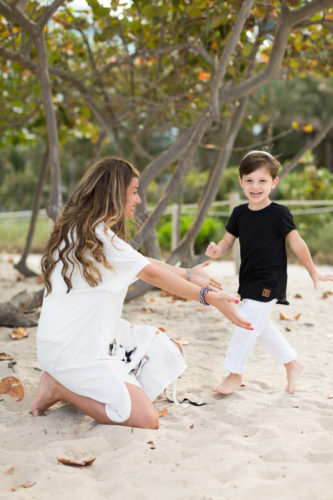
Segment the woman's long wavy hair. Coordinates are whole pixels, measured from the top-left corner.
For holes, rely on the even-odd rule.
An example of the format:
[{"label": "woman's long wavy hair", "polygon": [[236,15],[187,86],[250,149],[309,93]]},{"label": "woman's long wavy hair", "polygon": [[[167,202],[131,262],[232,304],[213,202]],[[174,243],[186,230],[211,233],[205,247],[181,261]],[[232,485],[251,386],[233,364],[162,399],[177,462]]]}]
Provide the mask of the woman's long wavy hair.
[{"label": "woman's long wavy hair", "polygon": [[108,268],[113,268],[104,255],[102,242],[97,238],[95,231],[97,225],[103,221],[107,229],[109,228],[122,239],[126,239],[125,212],[127,189],[132,179],[139,176],[139,172],[127,161],[116,158],[105,158],[89,168],[68,200],[56,221],[44,254],[41,264],[45,286],[49,294],[52,290],[50,276],[56,265],[60,260],[63,264],[62,275],[67,287],[67,293],[71,290],[72,284],[71,280],[75,264],[81,265],[83,276],[90,286],[95,287],[102,279],[101,274],[93,262],[101,263]]}]

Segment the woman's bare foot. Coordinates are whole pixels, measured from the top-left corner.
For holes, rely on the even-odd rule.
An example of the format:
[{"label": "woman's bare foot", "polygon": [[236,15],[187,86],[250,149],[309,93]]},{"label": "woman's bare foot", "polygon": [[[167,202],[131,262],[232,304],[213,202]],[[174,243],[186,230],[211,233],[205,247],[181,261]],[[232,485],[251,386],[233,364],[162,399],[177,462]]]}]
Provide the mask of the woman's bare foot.
[{"label": "woman's bare foot", "polygon": [[287,384],[286,391],[291,394],[293,394],[295,389],[297,380],[301,373],[303,369],[303,365],[299,362],[295,360],[285,364],[285,366],[287,374]]},{"label": "woman's bare foot", "polygon": [[46,372],[44,372],[41,377],[38,392],[33,401],[31,412],[32,416],[38,416],[43,415],[48,408],[59,400],[57,396],[57,390],[58,382],[51,376]]},{"label": "woman's bare foot", "polygon": [[177,341],[171,338],[170,339],[180,352],[184,357],[184,350],[182,345]]},{"label": "woman's bare foot", "polygon": [[235,374],[231,373],[222,381],[223,382],[211,390],[214,392],[226,395],[229,395],[240,388],[242,383],[242,376],[238,374]]}]

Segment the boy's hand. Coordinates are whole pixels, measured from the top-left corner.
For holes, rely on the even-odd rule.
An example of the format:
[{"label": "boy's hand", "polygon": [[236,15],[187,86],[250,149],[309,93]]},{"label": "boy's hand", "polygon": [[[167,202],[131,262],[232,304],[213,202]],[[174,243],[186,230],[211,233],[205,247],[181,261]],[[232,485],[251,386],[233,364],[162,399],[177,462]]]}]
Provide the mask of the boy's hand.
[{"label": "boy's hand", "polygon": [[314,273],[310,275],[313,281],[315,290],[316,289],[318,289],[318,282],[321,281],[333,281],[333,275],[328,275],[330,274],[323,275],[317,272]]},{"label": "boy's hand", "polygon": [[205,254],[208,257],[215,259],[220,257],[220,251],[219,247],[216,243],[212,242],[211,241],[207,248]]},{"label": "boy's hand", "polygon": [[190,281],[200,286],[206,286],[210,288],[215,291],[223,290],[221,283],[210,277],[208,273],[205,271],[205,267],[207,267],[211,262],[207,261],[195,266],[191,270],[191,279]]}]

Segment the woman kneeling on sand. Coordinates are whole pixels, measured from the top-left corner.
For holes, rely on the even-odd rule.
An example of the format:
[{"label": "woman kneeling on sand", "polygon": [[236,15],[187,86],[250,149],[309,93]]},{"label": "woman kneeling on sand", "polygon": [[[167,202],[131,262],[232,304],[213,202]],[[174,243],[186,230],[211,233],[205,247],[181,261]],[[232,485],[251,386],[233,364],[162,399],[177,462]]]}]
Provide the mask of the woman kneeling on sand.
[{"label": "woman kneeling on sand", "polygon": [[32,415],[38,416],[57,401],[70,402],[102,424],[120,424],[135,427],[158,428],[158,414],[151,402],[187,367],[178,345],[153,326],[136,326],[122,319],[121,313],[128,286],[137,277],[150,284],[186,298],[213,305],[236,325],[249,329],[251,325],[239,316],[233,303],[238,301],[219,290],[219,284],[209,278],[202,265],[193,268],[191,282],[186,280],[187,270],[145,257],[125,242],[125,219],[133,219],[136,206],[141,202],[138,192],[138,171],[125,160],[110,158],[99,162],[88,170],[67,202],[55,225],[42,260],[42,269],[46,288],[37,335],[37,352],[39,361],[45,371],[42,375],[38,392],[33,402]]}]

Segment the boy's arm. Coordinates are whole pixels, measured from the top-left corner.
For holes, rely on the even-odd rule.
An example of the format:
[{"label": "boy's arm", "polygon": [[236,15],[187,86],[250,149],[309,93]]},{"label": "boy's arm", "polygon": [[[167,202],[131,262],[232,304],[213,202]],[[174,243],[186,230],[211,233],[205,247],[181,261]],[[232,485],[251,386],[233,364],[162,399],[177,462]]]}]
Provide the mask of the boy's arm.
[{"label": "boy's arm", "polygon": [[313,281],[315,290],[318,288],[318,281],[333,281],[333,275],[322,275],[317,271],[312,259],[310,252],[306,243],[301,237],[296,229],[288,232],[287,238],[289,245],[292,250],[302,263],[309,273]]},{"label": "boy's arm", "polygon": [[208,257],[215,259],[220,257],[228,253],[232,248],[236,239],[237,238],[227,231],[224,236],[220,241],[218,244],[212,242],[209,244],[205,253]]}]

